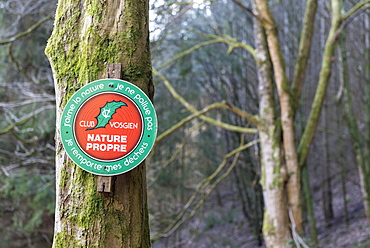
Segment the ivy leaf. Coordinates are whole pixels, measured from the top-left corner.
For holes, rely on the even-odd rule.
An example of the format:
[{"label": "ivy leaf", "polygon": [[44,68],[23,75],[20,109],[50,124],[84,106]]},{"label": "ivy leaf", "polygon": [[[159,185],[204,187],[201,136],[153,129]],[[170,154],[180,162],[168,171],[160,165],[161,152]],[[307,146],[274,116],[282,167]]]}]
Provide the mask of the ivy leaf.
[{"label": "ivy leaf", "polygon": [[126,106],[128,105],[124,102],[120,101],[114,101],[110,102],[107,102],[104,106],[100,108],[100,112],[98,116],[94,118],[98,119],[97,120],[97,122],[96,126],[90,129],[85,129],[87,130],[85,131],[92,130],[99,128],[105,128],[105,127],[109,122],[112,118],[113,114],[115,114],[118,108],[119,108],[122,106]]}]

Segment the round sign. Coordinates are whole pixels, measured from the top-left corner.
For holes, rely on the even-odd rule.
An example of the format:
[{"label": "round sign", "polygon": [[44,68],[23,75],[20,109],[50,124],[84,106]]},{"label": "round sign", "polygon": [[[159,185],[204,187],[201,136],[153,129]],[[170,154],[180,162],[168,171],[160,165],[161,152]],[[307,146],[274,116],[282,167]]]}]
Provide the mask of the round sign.
[{"label": "round sign", "polygon": [[117,79],[101,79],[93,82],[83,87],[74,94],[65,106],[61,119],[60,132],[63,145],[69,157],[79,166],[83,169],[93,174],[110,176],[124,173],[134,168],[146,158],[153,146],[157,132],[157,120],[155,110],[150,100],[144,92],[136,86],[128,82]]}]

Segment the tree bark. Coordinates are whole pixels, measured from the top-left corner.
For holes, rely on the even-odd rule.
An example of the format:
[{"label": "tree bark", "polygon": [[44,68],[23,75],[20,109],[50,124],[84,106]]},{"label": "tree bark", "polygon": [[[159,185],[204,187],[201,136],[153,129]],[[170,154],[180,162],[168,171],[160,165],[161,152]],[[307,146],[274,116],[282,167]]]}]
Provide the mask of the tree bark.
[{"label": "tree bark", "polygon": [[[353,103],[348,73],[348,69],[346,51],[345,42],[346,38],[346,34],[344,31],[341,35],[340,44],[340,48],[338,52],[341,59],[340,64],[341,83],[344,88],[342,103],[342,111],[344,115],[352,141],[359,173],[360,182],[365,213],[369,223],[370,221],[370,200],[369,196],[370,190],[370,184],[368,179],[370,175],[369,149],[370,145],[369,137],[370,133],[369,129],[370,121],[370,105],[369,101],[370,97],[370,67],[368,62],[365,72],[365,92],[364,96],[365,100],[365,116],[364,120],[365,126],[365,130],[361,132],[356,119],[355,112],[353,108]],[[365,53],[370,60],[370,55],[368,55],[370,51],[370,35],[365,33]],[[370,21],[369,17],[365,16],[365,29],[370,26]]]},{"label": "tree bark", "polygon": [[303,24],[303,28],[301,33],[299,46],[297,60],[295,64],[294,73],[291,87],[292,89],[293,100],[294,114],[295,115],[298,108],[302,92],[302,88],[306,77],[306,73],[307,65],[311,49],[312,40],[314,29],[314,24],[317,8],[317,4],[318,0],[308,0],[306,3],[306,9]]},{"label": "tree bark", "polygon": [[338,31],[342,22],[341,13],[343,5],[341,0],[332,0],[331,8],[332,10],[332,20],[330,29],[328,37],[326,41],[324,51],[318,85],[316,91],[314,99],[312,105],[310,114],[303,134],[298,148],[299,165],[303,166],[307,158],[309,150],[310,145],[313,139],[317,126],[319,118],[326,92],[327,87],[331,74],[331,67],[334,60],[334,54],[337,40],[338,36]]},{"label": "tree bark", "polygon": [[323,125],[325,130],[322,135],[322,146],[324,147],[323,152],[323,163],[321,164],[322,182],[321,180],[322,193],[323,211],[325,219],[326,225],[329,226],[331,221],[334,217],[334,213],[332,200],[331,174],[330,163],[331,165],[329,149],[329,141],[328,134],[326,130],[329,130],[329,123],[328,119],[329,119],[327,111],[328,106],[324,102],[324,106],[322,108],[322,113]]},{"label": "tree bark", "polygon": [[[149,49],[148,12],[148,1],[120,1],[116,0],[94,1],[59,0],[53,33],[48,42],[46,53],[51,63],[56,90],[57,126],[58,131],[63,108],[70,97],[82,86],[92,81],[105,77],[106,63],[122,63],[123,78],[138,86],[152,98],[154,91],[151,74],[151,65]],[[56,141],[57,152],[56,159],[56,207],[55,230],[53,247],[150,247],[150,241],[147,202],[146,175],[145,162],[131,171],[113,178],[113,191],[109,193],[98,193],[96,189],[98,177],[82,170],[68,158],[61,144],[60,136],[57,130]]]},{"label": "tree bark", "polygon": [[272,67],[267,47],[267,43],[265,34],[259,22],[255,23],[256,51],[256,59],[258,67],[260,108],[260,122],[258,126],[261,145],[261,164],[262,176],[261,180],[263,188],[265,207],[263,227],[263,234],[267,247],[288,247],[287,242],[291,237],[288,214],[286,206],[286,198],[284,174],[282,166],[282,162],[280,142],[280,135],[281,131],[278,125],[276,125],[276,111],[275,106]]},{"label": "tree bark", "polygon": [[281,49],[281,46],[278,37],[277,27],[269,8],[266,0],[256,0],[256,6],[266,34],[268,48],[273,66],[274,74],[280,105],[282,134],[283,136],[283,142],[284,156],[287,169],[287,175],[290,176],[286,178],[287,182],[286,185],[287,189],[288,205],[289,208],[292,212],[292,220],[295,224],[296,230],[299,234],[303,232],[302,219],[301,188],[301,172],[298,163],[295,141],[294,114],[292,103],[291,93],[286,74],[285,64]]},{"label": "tree bark", "polygon": [[369,63],[370,55],[370,34],[369,30],[370,26],[370,17],[368,14],[365,18],[365,29],[368,30],[365,36],[365,52],[367,55],[367,59],[365,79],[367,83],[366,82],[365,89],[365,124],[364,147],[364,151],[365,157],[361,168],[361,172],[363,180],[362,183],[364,204],[365,208],[365,212],[369,223],[370,223],[370,183],[368,179],[370,175],[370,61]]}]

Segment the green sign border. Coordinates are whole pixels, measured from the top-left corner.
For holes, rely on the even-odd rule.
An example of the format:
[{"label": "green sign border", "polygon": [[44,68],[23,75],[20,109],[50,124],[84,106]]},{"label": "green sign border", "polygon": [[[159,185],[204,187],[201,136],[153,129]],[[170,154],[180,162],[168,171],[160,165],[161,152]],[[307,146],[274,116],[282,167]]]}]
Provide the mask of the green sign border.
[{"label": "green sign border", "polygon": [[[63,111],[60,123],[60,134],[62,142],[67,154],[79,167],[93,174],[105,176],[111,176],[121,174],[130,171],[142,162],[148,155],[154,145],[157,133],[157,119],[155,110],[153,104],[144,92],[135,85],[123,80],[117,79],[102,79],[90,83],[78,90],[68,101]],[[121,159],[114,161],[103,161],[94,159],[86,155],[84,151],[79,146],[75,138],[74,124],[76,116],[81,106],[89,99],[97,94],[106,93],[113,93],[115,92],[120,93],[135,103],[140,111],[143,118],[143,129],[142,137],[135,148],[127,155]],[[142,107],[140,100],[146,102],[145,108],[151,112],[148,115]]]}]

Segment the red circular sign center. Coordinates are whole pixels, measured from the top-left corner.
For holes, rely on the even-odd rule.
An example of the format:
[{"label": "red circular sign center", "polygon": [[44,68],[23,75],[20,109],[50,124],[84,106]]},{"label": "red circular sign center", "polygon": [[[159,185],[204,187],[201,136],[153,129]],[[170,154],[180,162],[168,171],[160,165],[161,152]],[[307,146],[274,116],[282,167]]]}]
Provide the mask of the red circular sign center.
[{"label": "red circular sign center", "polygon": [[136,105],[128,98],[121,94],[108,92],[100,94],[92,97],[82,104],[76,115],[74,123],[74,133],[76,141],[82,150],[89,156],[97,160],[104,161],[112,161],[120,159],[129,154],[137,145],[141,138],[143,126],[143,119],[140,111]]}]

